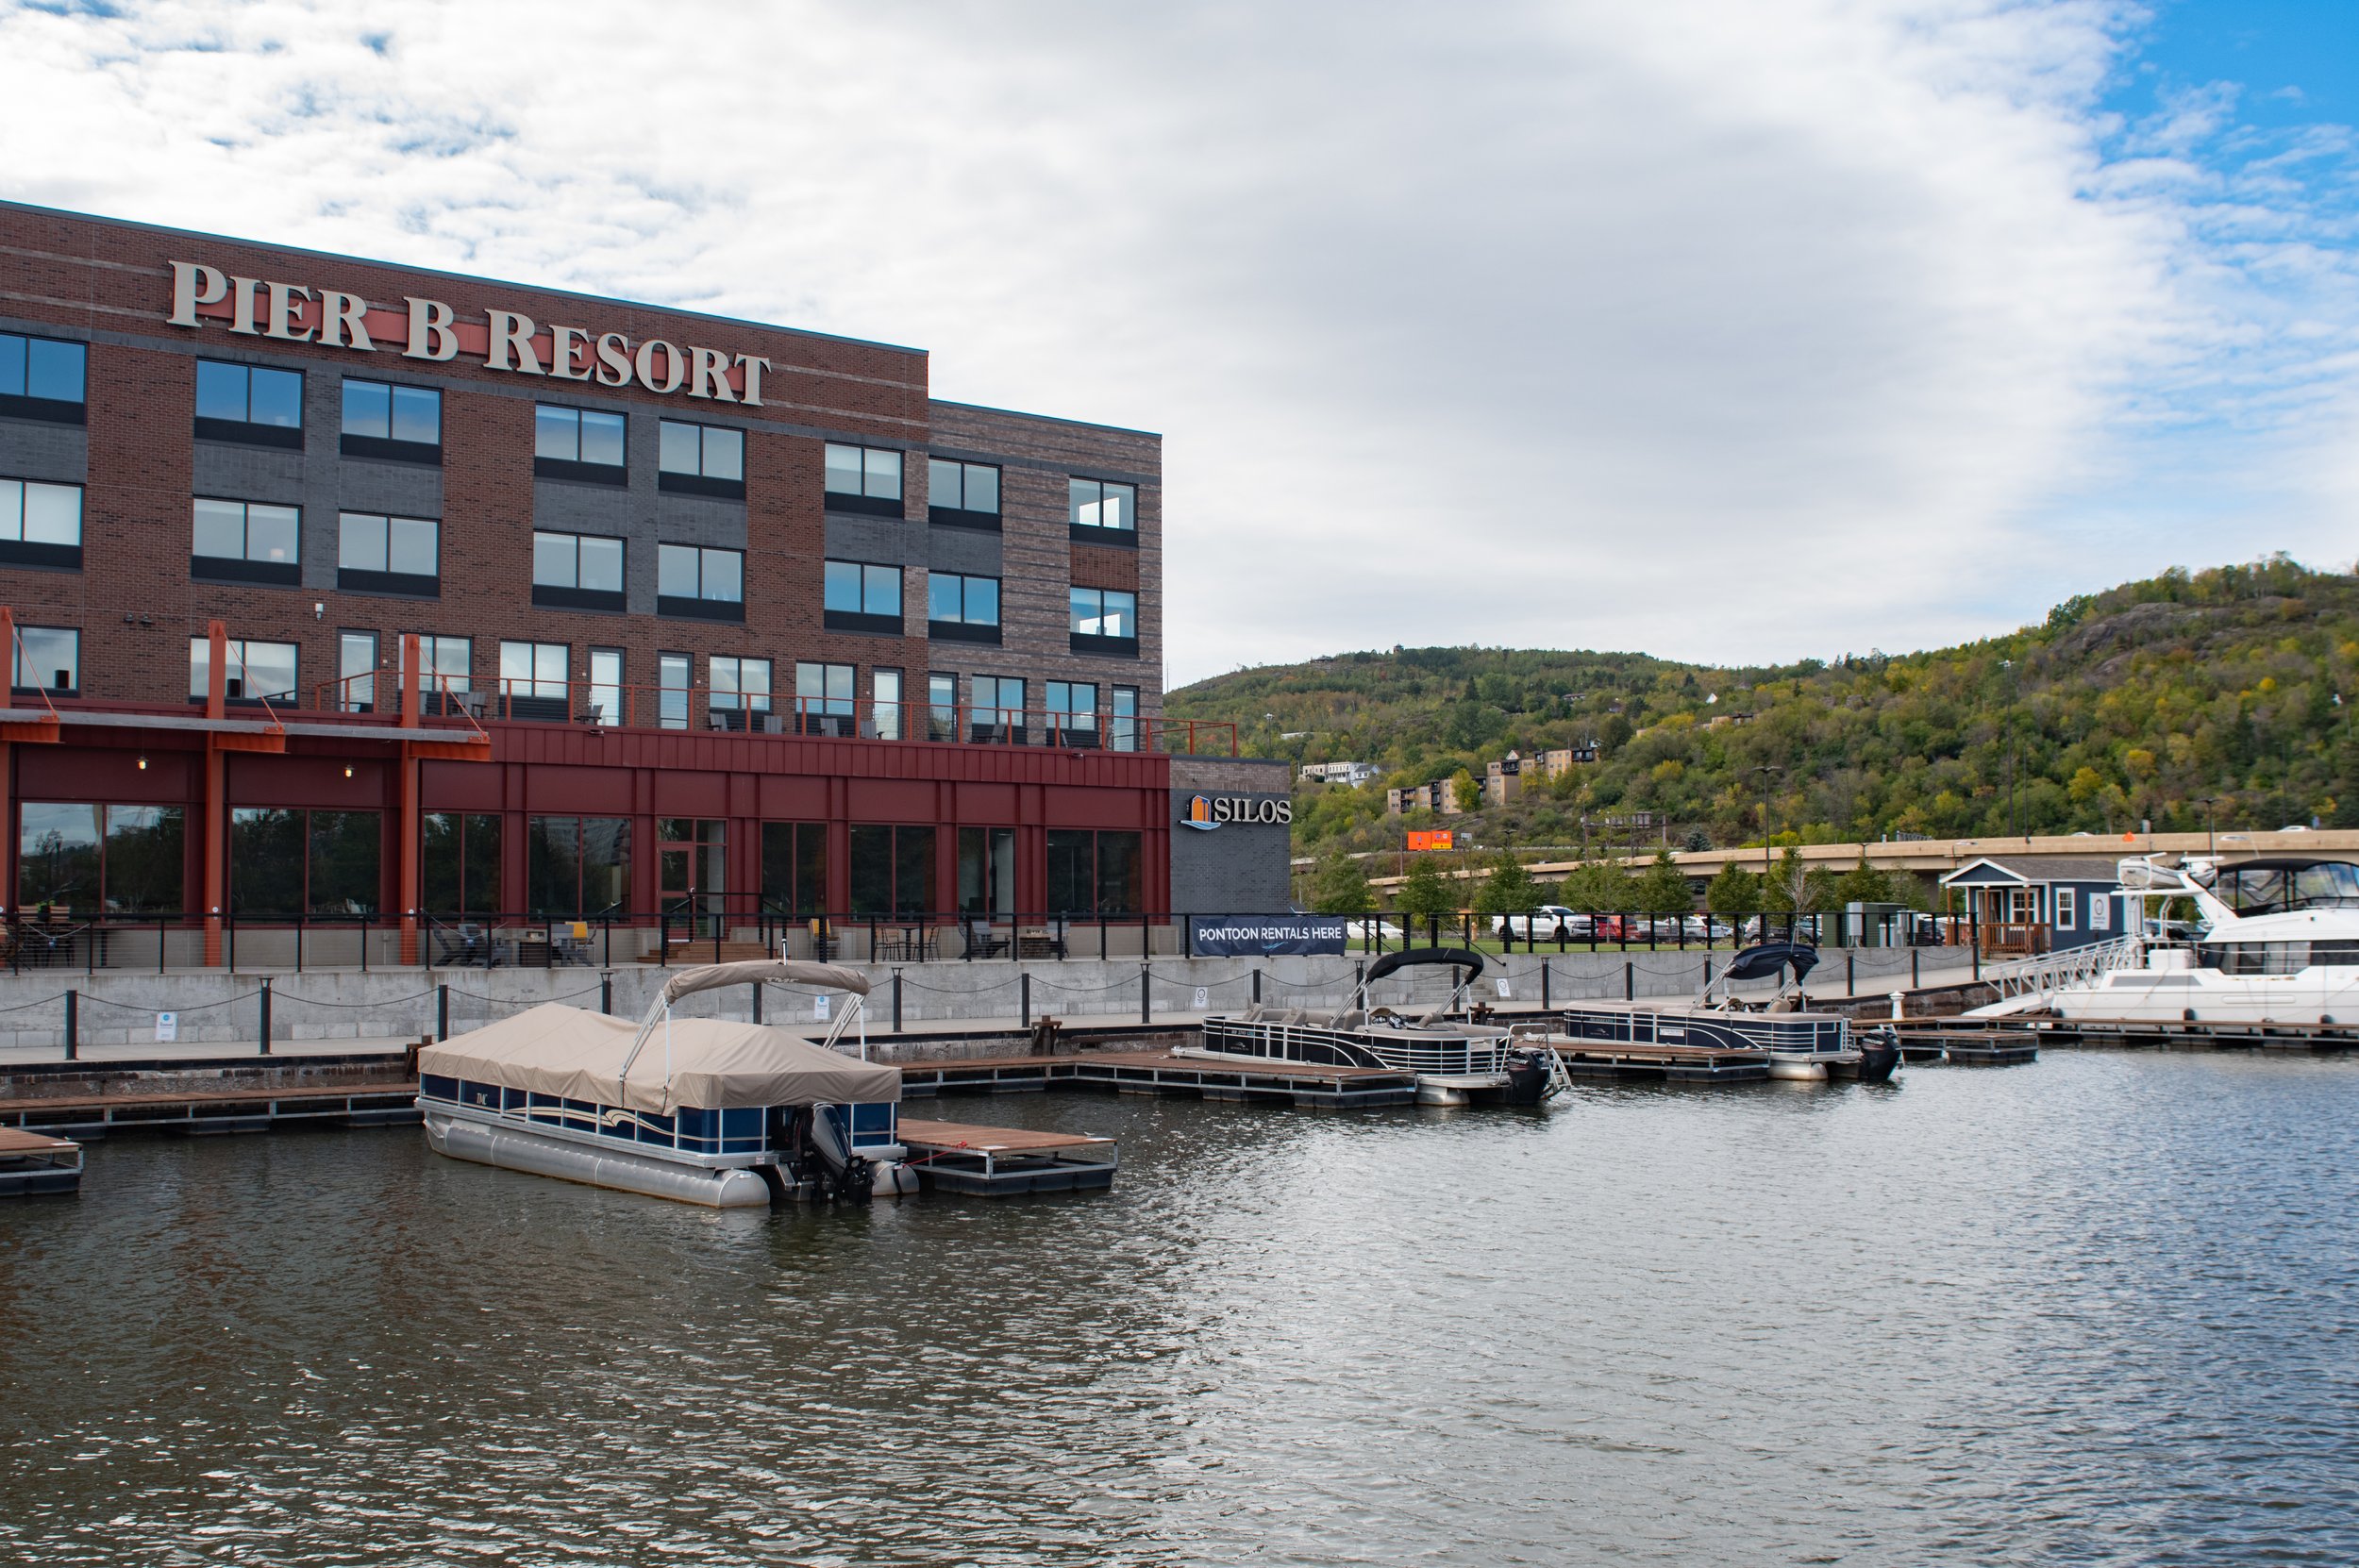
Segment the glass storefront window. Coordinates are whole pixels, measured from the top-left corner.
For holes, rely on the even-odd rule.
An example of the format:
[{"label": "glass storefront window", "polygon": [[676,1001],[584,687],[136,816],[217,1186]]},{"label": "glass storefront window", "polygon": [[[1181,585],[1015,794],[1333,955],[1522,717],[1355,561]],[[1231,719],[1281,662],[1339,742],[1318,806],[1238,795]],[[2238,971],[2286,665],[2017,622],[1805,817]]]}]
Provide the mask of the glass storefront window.
[{"label": "glass storefront window", "polygon": [[496,914],[505,909],[501,897],[502,817],[496,813],[427,813],[423,817],[421,884],[423,907],[432,914]]},{"label": "glass storefront window", "polygon": [[94,907],[101,900],[99,808],[93,805],[25,803],[21,808],[20,842],[20,872],[17,903],[21,910],[68,910]]},{"label": "glass storefront window", "polygon": [[130,913],[180,913],[184,908],[184,813],[181,808],[27,802],[21,807],[18,907],[25,910]]},{"label": "glass storefront window", "polygon": [[1047,832],[1046,861],[1048,902],[1051,912],[1085,918],[1110,919],[1136,915],[1144,904],[1141,867],[1144,835],[1133,831],[1103,831],[1052,829]]},{"label": "glass storefront window", "polygon": [[374,811],[308,811],[293,809],[238,808],[230,812],[230,910],[240,916],[361,916],[378,913],[381,880],[381,814]]},{"label": "glass storefront window", "polygon": [[1015,907],[1016,868],[1013,827],[963,827],[959,829],[959,913],[965,916],[1005,918],[1013,914]]},{"label": "glass storefront window", "polygon": [[850,892],[854,915],[912,918],[935,911],[934,829],[930,826],[888,826],[862,825],[851,827]]},{"label": "glass storefront window", "polygon": [[827,913],[828,830],[824,823],[766,822],[761,826],[762,865],[761,895],[765,913],[805,918]]},{"label": "glass storefront window", "polygon": [[527,911],[534,917],[581,918],[628,910],[631,819],[536,816],[527,819]]}]

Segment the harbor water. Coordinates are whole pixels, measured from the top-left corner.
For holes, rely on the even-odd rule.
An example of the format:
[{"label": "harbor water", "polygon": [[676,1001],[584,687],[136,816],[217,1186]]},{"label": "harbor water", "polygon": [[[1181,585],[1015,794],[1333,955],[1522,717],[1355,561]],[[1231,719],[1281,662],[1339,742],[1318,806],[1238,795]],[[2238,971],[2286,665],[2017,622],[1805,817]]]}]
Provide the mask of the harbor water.
[{"label": "harbor water", "polygon": [[0,1559],[40,1564],[1138,1563],[2341,1562],[2358,1560],[2359,1062],[2222,1055],[2052,1053],[2033,1068],[1908,1070],[1897,1088],[1767,1084],[1705,1092],[1585,1086],[1548,1112],[1408,1110],[1329,1116],[1184,1102],[1058,1096],[918,1102],[922,1113],[1116,1135],[1124,1167],[1113,1193],[996,1202],[932,1197],[860,1209],[719,1213],[436,1159],[414,1128],[96,1144],[80,1197],[0,1203]]}]

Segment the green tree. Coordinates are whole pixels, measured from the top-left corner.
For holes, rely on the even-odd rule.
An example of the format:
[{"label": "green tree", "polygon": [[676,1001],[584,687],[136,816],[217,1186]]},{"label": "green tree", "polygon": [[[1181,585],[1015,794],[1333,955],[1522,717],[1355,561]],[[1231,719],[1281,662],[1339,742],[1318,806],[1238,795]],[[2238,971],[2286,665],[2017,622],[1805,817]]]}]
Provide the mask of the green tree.
[{"label": "green tree", "polygon": [[1421,854],[1414,859],[1397,897],[1397,908],[1403,916],[1413,920],[1419,920],[1454,913],[1457,908],[1457,893],[1442,877],[1436,864],[1429,854]]},{"label": "green tree", "polygon": [[1654,914],[1684,914],[1693,908],[1686,876],[1673,860],[1667,849],[1663,849],[1634,883],[1635,912]]},{"label": "green tree", "polygon": [[1869,903],[1898,903],[1890,876],[1882,870],[1870,866],[1863,851],[1858,863],[1838,879],[1832,891],[1833,901],[1840,907],[1853,902]]},{"label": "green tree", "polygon": [[1318,913],[1354,915],[1371,912],[1375,900],[1363,862],[1337,847],[1322,857],[1313,877],[1311,899],[1313,909]]},{"label": "green tree", "polygon": [[1706,890],[1706,907],[1713,914],[1729,917],[1753,914],[1761,911],[1764,891],[1761,876],[1731,860],[1711,881]]},{"label": "green tree", "polygon": [[1592,861],[1576,868],[1564,881],[1559,896],[1567,907],[1585,913],[1628,911],[1635,896],[1631,880],[1619,865],[1609,861]]},{"label": "green tree", "polygon": [[1809,898],[1808,874],[1801,862],[1797,849],[1789,844],[1785,849],[1774,871],[1764,877],[1762,907],[1765,911],[1777,913],[1806,912],[1810,907]]},{"label": "green tree", "polygon": [[1535,908],[1540,901],[1537,884],[1527,868],[1511,852],[1501,851],[1476,896],[1474,907],[1476,913],[1487,915],[1524,913]]},{"label": "green tree", "polygon": [[1453,799],[1462,812],[1479,809],[1482,803],[1482,788],[1468,769],[1462,768],[1452,776],[1450,787]]}]

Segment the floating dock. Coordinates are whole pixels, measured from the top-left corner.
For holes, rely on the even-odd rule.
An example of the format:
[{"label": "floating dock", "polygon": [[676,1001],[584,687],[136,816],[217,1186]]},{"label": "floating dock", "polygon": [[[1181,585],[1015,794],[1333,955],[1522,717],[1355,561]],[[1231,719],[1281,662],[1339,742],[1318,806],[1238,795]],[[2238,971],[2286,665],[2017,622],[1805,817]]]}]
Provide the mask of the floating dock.
[{"label": "floating dock", "polygon": [[1245,1063],[1182,1057],[1160,1050],[956,1059],[902,1064],[904,1096],[1037,1092],[1058,1088],[1331,1109],[1414,1104],[1417,1096],[1414,1074],[1388,1070],[1273,1061]]},{"label": "floating dock", "polygon": [[1652,1043],[1631,1043],[1556,1039],[1548,1042],[1571,1077],[1625,1081],[1658,1081],[1716,1084],[1762,1080],[1769,1076],[1768,1057],[1761,1051]]},{"label": "floating dock", "polygon": [[0,1100],[0,1131],[10,1127],[90,1139],[123,1131],[173,1131],[194,1134],[258,1132],[288,1126],[312,1125],[350,1126],[416,1124],[422,1119],[416,1104],[417,1083],[411,1080],[316,1087],[128,1093],[78,1096],[44,1096]]},{"label": "floating dock", "polygon": [[909,1166],[928,1188],[970,1194],[993,1196],[1056,1191],[1102,1190],[1111,1186],[1119,1159],[1114,1139],[902,1117],[896,1134],[911,1152]]},{"label": "floating dock", "polygon": [[0,1196],[67,1193],[78,1191],[83,1169],[82,1146],[73,1141],[10,1127],[0,1127]]}]

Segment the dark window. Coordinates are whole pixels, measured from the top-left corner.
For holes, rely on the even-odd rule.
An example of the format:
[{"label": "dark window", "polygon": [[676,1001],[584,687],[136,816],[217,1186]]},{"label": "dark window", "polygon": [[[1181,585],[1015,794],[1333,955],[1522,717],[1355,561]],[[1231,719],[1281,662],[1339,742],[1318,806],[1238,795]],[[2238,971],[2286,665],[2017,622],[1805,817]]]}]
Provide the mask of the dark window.
[{"label": "dark window", "polygon": [[828,509],[898,517],[903,515],[902,454],[898,451],[828,442],[825,449],[825,499]]},{"label": "dark window", "polygon": [[341,451],[345,456],[440,464],[442,452],[441,394],[438,391],[347,378],[343,383]]},{"label": "dark window", "polygon": [[761,896],[765,912],[801,920],[827,913],[828,826],[822,823],[765,822],[762,826]]},{"label": "dark window", "polygon": [[853,665],[800,662],[795,665],[796,732],[844,737],[853,734],[856,669]]},{"label": "dark window", "polygon": [[82,343],[0,333],[0,415],[64,424],[82,424],[85,420],[86,380],[86,349]]},{"label": "dark window", "polygon": [[1135,658],[1138,654],[1136,594],[1130,592],[1075,587],[1070,589],[1070,645],[1073,652]]},{"label": "dark window", "polygon": [[11,684],[19,692],[41,689],[55,694],[71,695],[78,691],[79,629],[22,626],[16,628]]},{"label": "dark window", "polygon": [[303,375],[297,372],[201,359],[196,362],[195,435],[202,438],[301,450],[302,444]]},{"label": "dark window", "polygon": [[241,916],[363,916],[378,912],[381,879],[381,816],[379,812],[241,808],[230,812],[231,913]]},{"label": "dark window", "polygon": [[540,476],[620,486],[627,482],[625,416],[539,404],[536,408],[535,475]]},{"label": "dark window", "polygon": [[527,911],[533,918],[579,918],[627,910],[629,894],[629,863],[632,824],[629,818],[536,816],[527,819]]},{"label": "dark window", "polygon": [[496,813],[437,813],[423,815],[421,884],[423,908],[437,915],[488,915],[506,912],[501,897],[503,817]]},{"label": "dark window", "polygon": [[738,550],[664,543],[659,545],[658,613],[665,615],[725,621],[744,620],[744,553]]},{"label": "dark window", "polygon": [[296,507],[200,498],[194,500],[191,569],[193,575],[217,579],[290,586],[300,582],[299,550],[300,514]]},{"label": "dark window", "polygon": [[[225,691],[231,702],[287,701],[294,697],[297,681],[298,655],[297,644],[230,639],[226,643]],[[201,701],[207,697],[210,658],[209,639],[202,637],[190,638],[191,698]]]},{"label": "dark window", "polygon": [[78,570],[82,563],[83,491],[80,486],[0,478],[0,564]]},{"label": "dark window", "polygon": [[850,829],[850,895],[855,917],[913,918],[935,912],[934,827],[855,825]]},{"label": "dark window", "polygon": [[532,600],[537,605],[553,608],[622,611],[626,607],[624,581],[625,543],[621,539],[535,530],[533,537]]},{"label": "dark window", "polygon": [[1000,643],[1000,581],[995,578],[933,572],[929,577],[929,638],[994,645]]},{"label": "dark window", "polygon": [[1073,537],[1092,543],[1134,544],[1136,526],[1136,489],[1131,484],[1076,477],[1069,478],[1069,524]]},{"label": "dark window", "polygon": [[959,876],[957,912],[963,916],[1006,918],[1015,913],[1016,885],[1015,830],[1012,827],[962,827],[958,829]]},{"label": "dark window", "polygon": [[439,595],[439,524],[432,520],[345,512],[339,517],[339,588],[349,591],[432,597]]},{"label": "dark window", "polygon": [[933,458],[929,464],[929,509],[930,521],[938,524],[996,529],[1000,525],[1000,470],[994,466]]},{"label": "dark window", "polygon": [[19,909],[27,911],[105,910],[110,913],[178,913],[184,909],[184,812],[176,807],[26,803],[21,807]]},{"label": "dark window", "polygon": [[823,621],[827,629],[879,632],[899,635],[903,629],[902,615],[903,575],[900,567],[834,560],[824,561],[823,594]]},{"label": "dark window", "polygon": [[745,493],[744,475],[744,431],[663,419],[659,429],[659,489],[672,492],[742,499]]},{"label": "dark window", "polygon": [[1051,913],[1087,919],[1111,919],[1133,916],[1141,911],[1144,895],[1141,876],[1143,835],[1133,831],[1051,830],[1046,835],[1046,882]]}]

